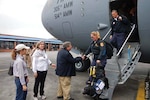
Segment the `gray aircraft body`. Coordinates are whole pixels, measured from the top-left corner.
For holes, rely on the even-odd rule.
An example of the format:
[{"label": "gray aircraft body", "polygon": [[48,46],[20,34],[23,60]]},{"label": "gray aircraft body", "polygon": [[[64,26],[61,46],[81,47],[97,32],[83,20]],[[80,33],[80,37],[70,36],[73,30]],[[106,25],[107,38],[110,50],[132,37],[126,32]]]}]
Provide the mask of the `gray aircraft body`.
[{"label": "gray aircraft body", "polygon": [[[128,34],[127,32],[127,37],[122,47],[119,52],[119,53],[114,56],[110,59],[107,60],[107,64],[105,68],[106,75],[108,78],[110,86],[109,91],[109,97],[108,95],[109,100],[111,100],[115,86],[118,84],[124,84],[124,83],[130,76],[134,70],[135,67],[139,60],[142,62],[150,63],[150,46],[149,42],[150,34],[149,35],[150,29],[150,15],[149,10],[150,8],[149,3],[150,5],[150,0],[48,0],[43,10],[42,15],[42,21],[44,26],[48,32],[57,38],[63,41],[71,41],[73,45],[77,47],[80,50],[85,51],[88,47],[90,43],[91,39],[90,38],[90,33],[93,31],[100,31],[101,35],[101,37],[107,41],[109,41],[109,39],[111,28],[111,20],[112,22],[111,12],[113,9],[118,10],[118,11],[120,15],[124,15],[128,18],[131,23],[131,30]],[[76,64],[76,69],[79,71],[85,71],[90,65],[90,60],[87,60],[80,63]],[[122,50],[123,56],[120,58],[117,57]],[[131,50],[129,54],[128,48],[130,44]]]},{"label": "gray aircraft body", "polygon": [[140,49],[142,53],[141,60],[143,62],[150,62],[150,48],[149,41],[150,33],[149,35],[150,29],[150,19],[149,21],[150,16],[149,12],[150,6],[149,7],[150,1],[150,0],[48,0],[43,10],[42,17],[42,21],[44,26],[50,34],[63,41],[71,41],[74,45],[75,46],[82,50],[86,50],[91,40],[90,37],[90,32],[95,30],[99,30],[101,34],[102,38],[105,35],[110,28],[111,18],[111,9],[115,9],[121,12],[125,15],[130,19],[128,15],[129,15],[129,11],[132,7],[136,7],[137,11],[136,10],[137,25],[137,29],[138,29],[135,37],[138,41],[140,44]]}]

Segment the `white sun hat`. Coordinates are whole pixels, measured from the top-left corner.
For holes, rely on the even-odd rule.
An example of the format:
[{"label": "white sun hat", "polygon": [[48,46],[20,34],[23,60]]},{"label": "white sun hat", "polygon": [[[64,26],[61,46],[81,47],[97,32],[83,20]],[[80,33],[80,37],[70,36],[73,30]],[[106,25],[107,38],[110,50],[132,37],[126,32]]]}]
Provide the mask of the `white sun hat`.
[{"label": "white sun hat", "polygon": [[15,47],[16,51],[19,51],[23,49],[30,49],[30,47],[26,46],[23,44],[19,44]]}]

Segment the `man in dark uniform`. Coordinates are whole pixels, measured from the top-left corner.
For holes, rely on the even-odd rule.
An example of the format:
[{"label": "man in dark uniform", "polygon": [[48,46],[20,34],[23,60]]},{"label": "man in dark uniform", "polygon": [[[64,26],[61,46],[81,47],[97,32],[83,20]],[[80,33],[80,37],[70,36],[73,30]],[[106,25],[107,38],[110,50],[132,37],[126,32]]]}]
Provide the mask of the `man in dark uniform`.
[{"label": "man in dark uniform", "polygon": [[100,38],[100,33],[98,31],[95,31],[91,32],[91,37],[93,41],[91,43],[89,47],[85,53],[85,56],[89,54],[89,53],[93,53],[94,55],[94,56],[91,66],[96,66],[96,64],[101,64],[101,69],[105,70],[104,69],[104,66],[105,68],[107,58],[106,57],[106,47],[104,41],[103,42]]},{"label": "man in dark uniform", "polygon": [[81,57],[73,58],[73,57],[69,51],[72,49],[72,46],[70,42],[65,42],[63,43],[63,47],[58,53],[57,58],[57,62],[56,75],[58,75],[59,82],[57,94],[57,98],[63,98],[63,100],[74,100],[74,99],[70,97],[71,81],[71,77],[76,75],[75,70],[75,63],[81,61],[82,59]]},{"label": "man in dark uniform", "polygon": [[127,30],[126,29],[126,28],[129,23],[128,19],[124,16],[120,16],[116,10],[112,10],[112,15],[113,19],[112,23],[111,27],[112,25],[112,32],[110,36],[110,42],[117,50],[118,53],[121,47],[124,42],[125,38],[125,34]]}]

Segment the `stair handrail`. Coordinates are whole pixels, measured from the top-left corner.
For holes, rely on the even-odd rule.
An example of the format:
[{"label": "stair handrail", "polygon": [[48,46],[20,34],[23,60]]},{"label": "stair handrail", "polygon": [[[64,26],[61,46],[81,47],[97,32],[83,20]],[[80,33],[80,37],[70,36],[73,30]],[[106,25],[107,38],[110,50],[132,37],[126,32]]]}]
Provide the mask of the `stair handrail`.
[{"label": "stair handrail", "polygon": [[135,28],[135,23],[132,27],[132,28],[129,34],[123,44],[116,56],[116,61],[118,66],[119,72],[119,74],[120,72],[119,77],[121,81],[122,72],[121,74],[121,68],[119,62],[119,56],[121,52],[125,46],[125,45],[133,32]]},{"label": "stair handrail", "polygon": [[112,30],[112,29],[111,27],[102,39],[103,40],[107,39],[106,38]]},{"label": "stair handrail", "polygon": [[135,23],[132,27],[132,28],[129,34],[123,44],[116,56],[118,57],[125,46],[125,45],[133,32],[135,28]]}]

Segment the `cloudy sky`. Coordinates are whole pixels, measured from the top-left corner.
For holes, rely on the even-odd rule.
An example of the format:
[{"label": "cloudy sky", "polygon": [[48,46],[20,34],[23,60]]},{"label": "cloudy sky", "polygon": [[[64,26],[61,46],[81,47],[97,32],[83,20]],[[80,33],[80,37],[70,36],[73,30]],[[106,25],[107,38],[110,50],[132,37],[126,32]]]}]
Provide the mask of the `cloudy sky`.
[{"label": "cloudy sky", "polygon": [[22,36],[38,37],[43,38],[53,38],[45,29],[42,24],[41,19],[41,14],[44,6],[47,1],[48,0],[0,0],[0,33],[3,34],[19,35]]}]

